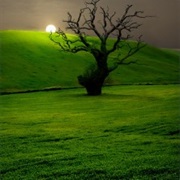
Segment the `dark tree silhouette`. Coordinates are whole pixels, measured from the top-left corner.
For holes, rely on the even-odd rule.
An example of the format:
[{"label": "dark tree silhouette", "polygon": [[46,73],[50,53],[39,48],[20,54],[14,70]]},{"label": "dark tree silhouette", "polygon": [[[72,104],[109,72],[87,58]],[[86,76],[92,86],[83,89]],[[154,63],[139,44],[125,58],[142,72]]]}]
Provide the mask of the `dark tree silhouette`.
[{"label": "dark tree silhouette", "polygon": [[[132,45],[132,43],[130,44],[128,40],[132,38],[130,34],[133,30],[137,29],[142,25],[136,21],[139,18],[146,18],[143,11],[132,11],[132,5],[127,5],[127,6],[123,14],[120,18],[115,18],[117,12],[110,13],[109,8],[97,7],[99,0],[91,0],[91,2],[85,2],[85,7],[81,9],[76,20],[68,11],[68,19],[63,21],[67,24],[66,30],[72,30],[75,35],[73,38],[60,29],[57,32],[59,40],[57,40],[51,33],[50,38],[51,40],[56,43],[60,46],[61,50],[72,53],[77,53],[81,51],[87,52],[93,55],[95,62],[96,66],[91,67],[88,72],[78,77],[79,83],[86,88],[88,95],[100,95],[102,91],[102,87],[104,82],[108,75],[120,65],[128,65],[136,62],[137,61],[127,60],[128,58],[133,55],[146,45],[141,41],[141,36],[139,36],[137,42]],[[93,44],[87,36],[93,32],[96,35],[99,41],[99,47]],[[108,65],[109,55],[115,52],[116,51],[117,56],[113,65]],[[127,50],[125,55],[121,56],[121,50],[125,45]],[[108,39],[114,38],[112,47],[109,47]],[[97,14],[99,11],[102,15],[101,20],[97,20]]]}]

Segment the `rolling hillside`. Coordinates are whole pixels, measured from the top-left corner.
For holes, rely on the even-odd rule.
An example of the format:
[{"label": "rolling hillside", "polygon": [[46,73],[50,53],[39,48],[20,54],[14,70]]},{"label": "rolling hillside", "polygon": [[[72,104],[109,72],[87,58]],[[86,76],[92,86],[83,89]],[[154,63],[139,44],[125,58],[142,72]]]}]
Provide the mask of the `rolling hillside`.
[{"label": "rolling hillside", "polygon": [[[90,54],[84,53],[72,54],[59,51],[59,47],[49,40],[48,33],[33,31],[18,31],[11,30],[7,31],[0,31],[0,40],[1,44],[0,49],[0,92],[14,92],[30,90],[37,90],[52,87],[60,87],[64,88],[71,87],[78,87],[77,76],[83,73],[86,67],[91,64],[93,60]],[[154,47],[147,46],[132,58],[138,59],[138,65],[136,64],[128,66],[122,66],[115,70],[107,79],[106,84],[116,85],[117,84],[170,84],[179,82],[179,57],[180,53],[176,51],[158,49]],[[92,41],[96,39],[91,38]]]}]

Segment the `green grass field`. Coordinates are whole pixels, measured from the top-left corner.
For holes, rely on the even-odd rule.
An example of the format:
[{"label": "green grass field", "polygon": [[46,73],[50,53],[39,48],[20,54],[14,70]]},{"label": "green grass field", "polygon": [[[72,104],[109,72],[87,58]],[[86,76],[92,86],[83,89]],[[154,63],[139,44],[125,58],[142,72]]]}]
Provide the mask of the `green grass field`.
[{"label": "green grass field", "polygon": [[161,85],[145,86],[141,86],[123,86],[105,87],[102,96],[94,97],[86,96],[84,89],[65,90],[57,91],[33,93],[5,95],[0,96],[0,120],[1,126],[0,136],[1,147],[0,151],[1,157],[1,180],[39,179],[81,180],[117,179],[128,180],[149,180],[153,179],[162,180],[178,180],[179,178],[179,109],[179,85]]},{"label": "green grass field", "polygon": [[[0,92],[12,92],[42,89],[49,87],[60,87],[64,88],[71,87],[78,87],[77,76],[82,74],[88,65],[93,62],[93,57],[86,53],[71,54],[59,51],[59,47],[49,40],[48,33],[33,31],[18,31],[11,30],[7,31],[0,31],[0,55]],[[159,49],[151,46],[148,46],[131,58],[138,60],[139,65],[135,64],[128,66],[122,66],[117,69],[110,75],[106,81],[106,84],[116,85],[119,84],[166,84],[179,83],[179,62],[180,52],[176,51]],[[97,40],[94,38],[90,38],[91,43],[97,44]],[[110,64],[112,63],[112,59],[117,54],[113,54],[110,58]],[[109,42],[110,47],[112,44],[112,38]],[[122,55],[123,53],[127,50],[123,50]]]},{"label": "green grass field", "polygon": [[[78,88],[77,78],[93,61],[92,57],[86,53],[72,54],[59,51],[59,47],[49,40],[47,33],[34,31],[0,31],[0,93],[4,94],[37,90],[42,90],[51,87],[60,87],[65,89],[58,91],[13,94],[0,96],[0,141],[1,145],[0,152],[1,156],[0,165],[1,172],[0,179],[7,180],[52,180],[56,179],[65,180],[141,180],[179,180],[180,176],[179,169],[180,160],[179,145],[179,119],[180,115],[179,82],[179,51],[160,49],[148,45],[131,58],[137,59],[139,64],[119,67],[107,78],[105,85],[125,85],[123,86],[104,86],[102,96],[89,97],[83,88]],[[91,42],[97,44],[96,38],[90,38]],[[115,54],[110,57],[110,65],[113,58]],[[112,45],[113,40],[111,39],[108,46]]]}]

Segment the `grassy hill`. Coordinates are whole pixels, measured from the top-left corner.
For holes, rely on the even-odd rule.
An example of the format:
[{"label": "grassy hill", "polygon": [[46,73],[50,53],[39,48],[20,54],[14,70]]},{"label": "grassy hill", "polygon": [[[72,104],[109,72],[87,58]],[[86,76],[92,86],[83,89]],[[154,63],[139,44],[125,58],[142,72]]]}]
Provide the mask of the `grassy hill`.
[{"label": "grassy hill", "polygon": [[[107,80],[105,84],[172,84],[167,86],[160,85],[154,86],[116,86],[104,87],[103,96],[91,97],[85,95],[85,89],[79,89],[8,95],[0,96],[0,132],[1,152],[0,163],[1,172],[0,179],[66,179],[141,179],[179,179],[179,173],[179,120],[179,85],[171,85],[179,82],[179,51],[164,50],[148,46],[131,58],[139,59],[139,63],[128,66],[123,66],[114,71]],[[71,54],[59,51],[59,47],[50,41],[47,33],[28,31],[0,31],[1,50],[0,55],[0,86],[1,92],[16,92],[30,90],[37,90],[52,87],[61,87],[66,88],[79,86],[76,77],[82,73],[87,66],[91,64],[93,60],[91,56],[85,53]],[[89,38],[92,42],[96,43],[96,38]],[[113,40],[109,40],[110,46]]]},{"label": "grassy hill", "polygon": [[[28,90],[34,90],[50,87],[59,86],[64,88],[69,87],[78,87],[77,76],[83,73],[85,68],[93,61],[91,55],[84,53],[72,54],[59,51],[59,47],[49,40],[48,33],[33,31],[18,31],[10,30],[8,31],[0,31],[1,52],[0,61],[0,88],[1,92],[12,92]],[[139,65],[122,66],[115,70],[109,77],[106,82],[106,84],[162,84],[177,83],[179,80],[179,52],[168,50],[164,50],[149,46],[147,46],[132,58],[138,59]],[[92,37],[91,41],[96,41]]]}]

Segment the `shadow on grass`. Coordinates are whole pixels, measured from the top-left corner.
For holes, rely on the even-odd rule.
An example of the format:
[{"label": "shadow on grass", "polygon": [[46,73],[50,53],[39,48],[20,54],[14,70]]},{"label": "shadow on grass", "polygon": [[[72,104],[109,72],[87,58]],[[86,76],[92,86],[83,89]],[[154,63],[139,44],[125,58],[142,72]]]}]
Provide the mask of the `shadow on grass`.
[{"label": "shadow on grass", "polygon": [[113,100],[127,99],[131,99],[144,100],[155,101],[161,99],[153,96],[149,96],[129,94],[119,94],[107,93],[103,93],[100,95],[96,96],[92,96],[88,95],[85,93],[71,93],[64,95],[63,93],[63,97],[76,98],[84,98],[91,99],[89,98],[96,99],[108,99],[106,100],[110,99],[109,100],[115,99]]}]

